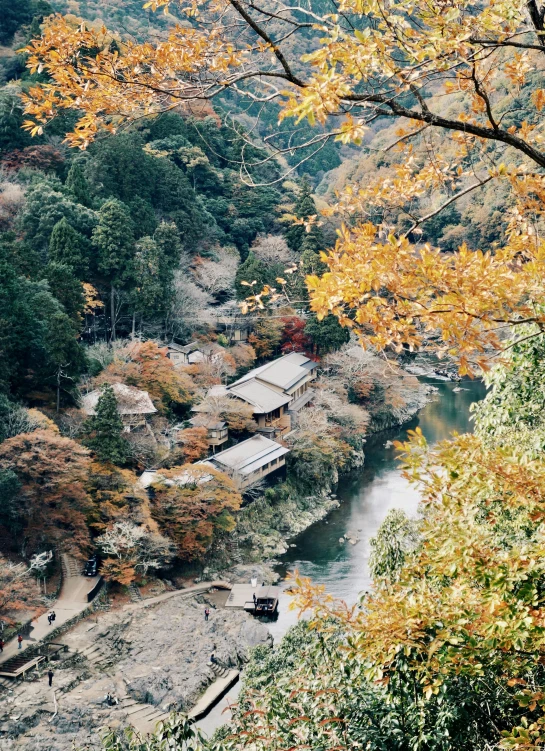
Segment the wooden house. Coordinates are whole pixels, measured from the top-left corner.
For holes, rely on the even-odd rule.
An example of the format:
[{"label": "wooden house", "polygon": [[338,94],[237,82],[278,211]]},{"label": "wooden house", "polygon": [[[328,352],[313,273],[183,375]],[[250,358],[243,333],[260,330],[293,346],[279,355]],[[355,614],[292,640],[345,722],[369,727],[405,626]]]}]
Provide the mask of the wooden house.
[{"label": "wooden house", "polygon": [[250,371],[246,375],[227,387],[226,392],[250,404],[254,409],[254,418],[258,424],[259,432],[272,437],[289,432],[296,420],[296,413],[312,400],[314,394],[311,385],[316,376],[317,363],[301,353],[293,352]]},{"label": "wooden house", "polygon": [[[111,385],[117,401],[118,411],[121,417],[126,433],[147,428],[147,417],[157,412],[147,392],[121,383]],[[81,405],[84,412],[90,416],[95,414],[98,402],[103,390],[99,388],[84,395],[81,400]]]},{"label": "wooden house", "polygon": [[219,345],[212,343],[194,341],[182,346],[173,342],[167,345],[167,356],[175,366],[182,365],[192,365],[200,362],[213,361],[223,356]]},{"label": "wooden house", "polygon": [[225,422],[205,413],[200,413],[188,421],[195,427],[205,427],[207,430],[207,436],[208,444],[213,450],[215,453],[216,447],[220,446],[227,442],[228,438],[228,430],[227,425]]},{"label": "wooden house", "polygon": [[235,445],[199,463],[212,467],[228,475],[234,482],[238,489],[242,491],[276,471],[282,468],[285,464],[285,458],[289,451],[286,447],[262,435],[256,434],[250,438]]}]

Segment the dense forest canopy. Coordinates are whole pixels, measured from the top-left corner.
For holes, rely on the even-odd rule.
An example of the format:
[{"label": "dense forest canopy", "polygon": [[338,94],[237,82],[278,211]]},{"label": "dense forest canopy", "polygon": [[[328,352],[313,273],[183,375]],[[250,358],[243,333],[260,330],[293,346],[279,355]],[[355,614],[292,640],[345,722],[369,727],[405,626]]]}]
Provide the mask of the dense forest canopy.
[{"label": "dense forest canopy", "polygon": [[[20,51],[1,64],[6,84],[0,93],[0,148],[5,167],[0,198],[1,330],[0,389],[0,480],[2,525],[18,542],[21,557],[64,545],[76,554],[100,545],[112,580],[127,584],[145,567],[151,549],[159,562],[195,559],[232,530],[242,498],[221,475],[204,491],[192,463],[205,453],[203,425],[186,425],[190,407],[197,402],[239,437],[256,429],[251,414],[210,396],[209,389],[282,352],[303,351],[325,361],[331,379],[303,418],[288,461],[292,478],[266,496],[274,501],[361,461],[362,437],[382,394],[416,387],[395,372],[374,374],[344,346],[351,331],[366,345],[387,353],[423,348],[458,360],[461,373],[479,373],[504,355],[486,377],[491,393],[475,411],[476,432],[429,447],[418,430],[400,447],[407,477],[419,486],[424,502],[419,520],[390,515],[373,544],[373,587],[353,609],[336,602],[309,581],[296,580],[297,604],[314,615],[275,652],[256,655],[231,728],[207,745],[217,749],[299,748],[433,751],[543,748],[545,661],[543,395],[544,257],[542,224],[545,168],[542,119],[545,7],[534,1],[353,0],[255,4],[246,0],[152,1],[131,17],[131,35],[121,29],[120,9],[104,11],[111,28],[102,26],[99,3],[81,3],[80,14],[52,15],[46,3],[13,2],[0,35],[5,45],[20,37]],[[207,321],[238,316],[238,302],[255,316],[248,343],[236,346],[216,333],[209,363],[176,371],[161,344],[202,334]],[[120,386],[147,391],[156,448],[125,435],[115,392]],[[168,477],[189,476],[188,484],[159,486],[152,497],[135,488],[135,472],[154,460]],[[157,749],[167,739],[193,744],[190,730],[183,724],[137,746]],[[84,418],[76,406],[81,385],[100,393],[95,413]],[[158,17],[157,32],[147,35],[144,20]],[[124,747],[114,732],[105,747]],[[316,185],[329,204],[317,206]]]},{"label": "dense forest canopy", "polygon": [[[333,138],[342,143],[360,143],[373,123],[382,117],[401,119],[396,141],[406,153],[394,180],[389,176],[359,187],[348,185],[335,210],[349,221],[329,259],[329,275],[310,279],[313,309],[321,315],[331,311],[373,346],[417,346],[422,343],[421,329],[440,329],[445,348],[461,356],[462,371],[471,369],[471,359],[484,365],[483,348],[497,345],[496,325],[542,319],[527,302],[527,289],[541,290],[541,254],[528,223],[539,222],[539,197],[542,193],[541,111],[543,95],[538,83],[543,57],[543,14],[538,3],[518,1],[483,4],[461,0],[438,4],[394,2],[384,9],[381,2],[340,2],[334,14],[318,4],[259,8],[238,0],[204,1],[176,8],[193,20],[173,27],[164,40],[146,45],[116,35],[113,47],[111,34],[58,17],[48,22],[41,38],[27,47],[31,71],[45,70],[52,80],[30,90],[26,102],[30,132],[37,133],[59,112],[79,110],[78,124],[68,137],[71,144],[86,147],[101,129],[113,130],[145,113],[164,111],[182,102],[219,97],[227,89],[265,107],[271,99],[280,102],[281,130],[292,119],[322,124],[310,141],[319,145]],[[415,263],[412,241],[416,229],[440,209],[413,213],[410,203],[432,193],[445,205],[494,180],[505,185],[512,199],[506,232],[493,256],[461,250],[446,258],[423,246]],[[375,220],[391,204],[405,210],[410,220],[401,236],[377,242],[375,225],[360,223],[372,206]],[[451,133],[449,154],[443,155],[436,131]],[[412,156],[412,139],[424,132],[426,148]],[[523,258],[525,262],[507,287],[504,275]],[[493,294],[488,298],[477,280],[485,274]],[[242,154],[244,171],[263,163]],[[148,4],[151,9],[170,8],[169,3],[156,0]],[[99,54],[89,57],[84,51],[91,48]]]}]

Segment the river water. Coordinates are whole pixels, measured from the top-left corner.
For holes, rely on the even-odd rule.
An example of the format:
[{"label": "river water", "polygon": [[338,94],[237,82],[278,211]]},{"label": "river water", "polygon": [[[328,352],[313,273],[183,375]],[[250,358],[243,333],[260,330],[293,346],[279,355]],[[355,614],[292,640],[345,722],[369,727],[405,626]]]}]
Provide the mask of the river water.
[{"label": "river water", "polygon": [[[324,584],[329,593],[351,604],[357,601],[359,594],[369,588],[368,560],[370,551],[369,541],[374,536],[389,510],[393,508],[403,509],[409,516],[416,514],[419,498],[418,492],[402,477],[394,448],[385,446],[389,441],[406,440],[408,430],[420,427],[429,443],[433,444],[450,436],[454,433],[471,432],[470,405],[484,397],[485,387],[481,381],[466,381],[459,383],[432,381],[440,389],[436,399],[428,404],[413,420],[403,426],[370,437],[365,446],[365,463],[361,470],[340,481],[337,494],[341,504],[326,519],[316,523],[301,534],[280,561],[277,569],[284,579],[287,573],[296,570],[303,576],[310,576],[315,583]],[[226,705],[235,701],[241,684],[237,684],[198,726],[208,734],[230,718]],[[280,598],[278,619],[268,626],[276,642],[281,638],[290,626],[297,622],[297,613],[289,609],[290,596],[283,592]],[[355,545],[339,540],[348,532],[360,539]]]}]

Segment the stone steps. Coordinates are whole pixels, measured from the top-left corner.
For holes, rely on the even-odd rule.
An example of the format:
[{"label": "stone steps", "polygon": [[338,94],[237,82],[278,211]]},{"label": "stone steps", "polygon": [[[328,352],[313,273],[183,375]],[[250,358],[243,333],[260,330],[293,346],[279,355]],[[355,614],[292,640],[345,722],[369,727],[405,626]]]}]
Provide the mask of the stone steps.
[{"label": "stone steps", "polygon": [[129,586],[129,595],[132,602],[139,602],[143,600],[143,598],[139,589],[133,582]]}]

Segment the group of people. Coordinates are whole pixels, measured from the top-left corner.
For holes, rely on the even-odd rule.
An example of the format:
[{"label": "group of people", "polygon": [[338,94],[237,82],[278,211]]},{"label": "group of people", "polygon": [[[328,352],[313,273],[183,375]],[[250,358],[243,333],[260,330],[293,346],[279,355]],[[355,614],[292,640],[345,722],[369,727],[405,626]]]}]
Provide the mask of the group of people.
[{"label": "group of people", "polygon": [[110,706],[115,706],[119,704],[119,701],[115,694],[111,694],[108,692],[105,696],[105,700],[109,707]]},{"label": "group of people", "polygon": [[50,627],[54,622],[56,618],[56,615],[54,611],[51,611],[48,615],[48,623]]}]

